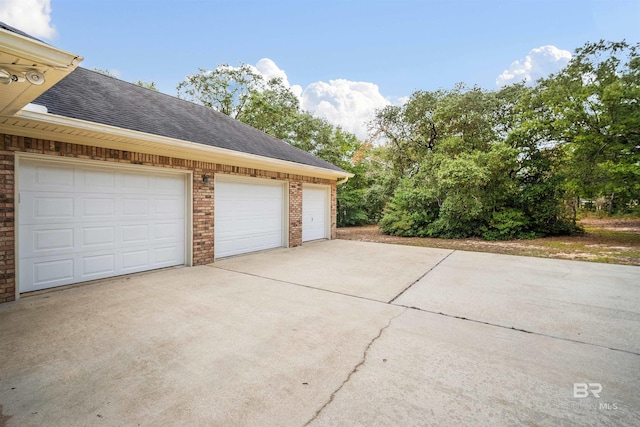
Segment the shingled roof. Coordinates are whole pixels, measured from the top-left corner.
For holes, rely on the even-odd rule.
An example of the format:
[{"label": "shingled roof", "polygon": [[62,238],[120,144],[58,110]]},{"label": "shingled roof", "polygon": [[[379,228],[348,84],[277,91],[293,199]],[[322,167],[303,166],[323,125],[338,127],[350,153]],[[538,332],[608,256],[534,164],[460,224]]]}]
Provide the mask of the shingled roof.
[{"label": "shingled roof", "polygon": [[35,100],[34,104],[44,105],[49,113],[62,116],[185,141],[327,169],[341,171],[338,167],[232,118],[206,107],[114,78],[97,72],[78,67],[66,77]]},{"label": "shingled roof", "polygon": [[5,23],[1,21],[0,22],[0,29],[3,29],[28,38],[35,40],[39,42],[44,43],[43,41],[36,38],[20,30]]}]

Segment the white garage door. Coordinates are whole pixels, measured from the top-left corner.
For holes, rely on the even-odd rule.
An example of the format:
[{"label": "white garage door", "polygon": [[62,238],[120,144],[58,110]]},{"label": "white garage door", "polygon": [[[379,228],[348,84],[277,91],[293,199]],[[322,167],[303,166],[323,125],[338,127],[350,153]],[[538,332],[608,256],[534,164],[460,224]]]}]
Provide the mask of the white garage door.
[{"label": "white garage door", "polygon": [[262,179],[233,180],[226,177],[216,177],[214,193],[215,224],[214,229],[214,245],[215,258],[219,258],[256,251],[284,246],[283,241],[284,217],[284,182]]},{"label": "white garage door", "polygon": [[303,186],[303,204],[302,209],[303,213],[302,232],[302,242],[327,238],[327,205],[328,193],[327,188],[319,187]]},{"label": "white garage door", "polygon": [[121,169],[30,160],[21,160],[19,164],[19,286],[21,292],[25,292],[181,264],[185,263],[185,175],[131,172]]}]

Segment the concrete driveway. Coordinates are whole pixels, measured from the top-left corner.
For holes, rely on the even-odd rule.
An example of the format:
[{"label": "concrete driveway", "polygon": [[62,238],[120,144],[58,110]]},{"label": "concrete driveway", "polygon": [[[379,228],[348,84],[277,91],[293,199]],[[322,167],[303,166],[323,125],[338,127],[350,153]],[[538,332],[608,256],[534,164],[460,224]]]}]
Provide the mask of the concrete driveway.
[{"label": "concrete driveway", "polygon": [[350,425],[640,425],[640,268],[335,240],[227,259],[210,266],[172,269],[113,279],[30,297],[0,306],[0,426],[209,425],[321,426]]}]

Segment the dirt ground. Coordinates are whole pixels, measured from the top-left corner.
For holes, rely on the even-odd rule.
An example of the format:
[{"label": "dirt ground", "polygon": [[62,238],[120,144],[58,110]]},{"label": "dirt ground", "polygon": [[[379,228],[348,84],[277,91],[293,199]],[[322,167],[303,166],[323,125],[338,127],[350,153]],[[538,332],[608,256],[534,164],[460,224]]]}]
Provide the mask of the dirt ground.
[{"label": "dirt ground", "polygon": [[585,231],[578,235],[525,240],[495,241],[486,241],[475,238],[461,239],[417,238],[391,236],[383,234],[376,225],[338,228],[337,235],[339,239],[409,245],[460,250],[496,253],[599,262],[632,265],[640,265],[640,219],[589,218],[579,221]]}]

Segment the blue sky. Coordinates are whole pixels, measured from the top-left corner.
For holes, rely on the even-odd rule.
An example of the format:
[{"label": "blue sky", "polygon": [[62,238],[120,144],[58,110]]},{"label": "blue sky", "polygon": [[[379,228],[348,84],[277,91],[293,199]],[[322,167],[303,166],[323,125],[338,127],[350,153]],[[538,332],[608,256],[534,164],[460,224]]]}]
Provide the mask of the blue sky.
[{"label": "blue sky", "polygon": [[358,0],[291,1],[275,0],[229,1],[181,0],[0,0],[0,20],[31,33],[56,46],[85,57],[82,67],[113,70],[120,79],[154,81],[161,91],[174,95],[176,85],[200,67],[210,69],[221,63],[236,65],[241,62],[254,65],[264,58],[258,69],[266,75],[282,75],[299,92],[304,107],[363,136],[363,122],[373,111],[386,103],[397,103],[417,89],[430,90],[452,87],[457,81],[496,90],[496,80],[507,83],[525,78],[534,79],[560,69],[568,60],[572,51],[587,41],[614,40],[640,41],[640,0],[554,0],[398,1]]}]

